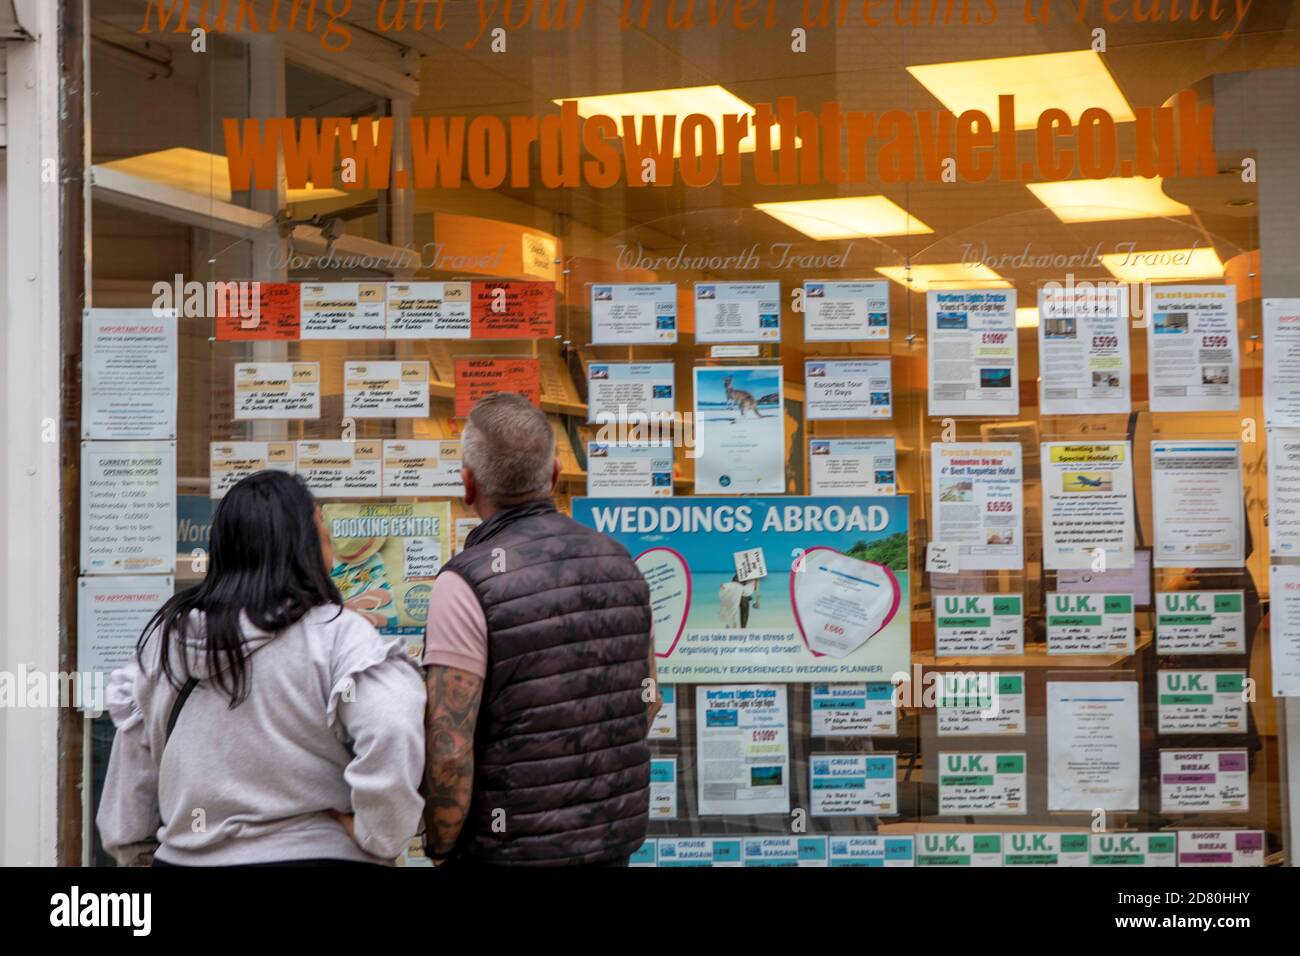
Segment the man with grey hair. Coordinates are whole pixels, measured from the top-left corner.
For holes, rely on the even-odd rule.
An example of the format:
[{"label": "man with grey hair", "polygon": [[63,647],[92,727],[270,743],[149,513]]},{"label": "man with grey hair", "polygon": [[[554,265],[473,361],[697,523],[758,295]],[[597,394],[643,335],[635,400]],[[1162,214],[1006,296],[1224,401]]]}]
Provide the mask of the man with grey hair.
[{"label": "man with grey hair", "polygon": [[659,707],[648,586],[623,545],[560,514],[551,500],[561,473],[550,419],[520,395],[497,393],[480,400],[470,412],[462,438],[464,500],[483,520],[468,536],[465,549],[443,567],[430,598],[424,661],[428,668],[425,852],[433,862],[538,866],[624,864],[645,840],[649,804],[649,753],[645,737]]},{"label": "man with grey hair", "polygon": [[523,397],[509,393],[496,393],[479,401],[471,411],[462,438],[463,479],[466,491],[466,501],[485,520],[497,509],[514,505],[526,500],[549,496],[557,485],[561,467],[555,453],[555,436],[549,419]]}]

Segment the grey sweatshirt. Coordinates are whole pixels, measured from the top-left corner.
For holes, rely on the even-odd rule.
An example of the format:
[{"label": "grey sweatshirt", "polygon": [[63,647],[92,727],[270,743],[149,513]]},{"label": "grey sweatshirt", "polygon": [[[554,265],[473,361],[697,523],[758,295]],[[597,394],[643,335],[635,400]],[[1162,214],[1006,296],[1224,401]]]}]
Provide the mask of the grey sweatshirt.
[{"label": "grey sweatshirt", "polygon": [[[178,692],[160,671],[156,633],[147,642],[140,660],[112,673],[107,694],[108,709],[117,728],[97,821],[105,847],[120,863],[131,864],[155,848],[158,860],[181,865],[225,865],[321,858],[391,863],[417,831],[423,803],[418,791],[425,761],[423,719],[426,692],[417,666],[405,655],[401,641],[385,642],[370,623],[352,611],[322,606],[276,636],[259,632],[244,618],[251,663],[248,698],[234,708],[208,677],[201,642],[191,638],[185,648],[193,676],[201,679],[184,706],[164,751],[165,726]],[[326,810],[355,813],[355,842]]]}]

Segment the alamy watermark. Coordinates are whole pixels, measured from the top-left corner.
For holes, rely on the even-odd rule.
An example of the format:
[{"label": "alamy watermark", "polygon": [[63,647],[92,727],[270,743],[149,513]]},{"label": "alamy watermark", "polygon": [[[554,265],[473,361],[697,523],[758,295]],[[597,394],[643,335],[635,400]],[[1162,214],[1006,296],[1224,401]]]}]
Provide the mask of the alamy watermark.
[{"label": "alamy watermark", "polygon": [[15,671],[0,671],[0,709],[77,708],[92,717],[102,714],[105,709],[105,674],[101,671],[77,672],[47,672],[28,669],[24,663]]},{"label": "alamy watermark", "polygon": [[911,707],[928,709],[941,708],[977,709],[981,719],[996,719],[1001,712],[998,685],[999,672],[986,671],[927,671],[919,664],[913,664],[911,673],[899,671],[891,675],[890,681],[894,686],[892,701],[895,708]]},{"label": "alamy watermark", "polygon": [[185,281],[184,276],[178,272],[170,283],[164,279],[154,283],[151,290],[155,297],[151,309],[155,315],[174,314],[179,317],[216,319],[221,318],[238,318],[242,329],[258,328],[260,321],[261,282],[257,281]]},{"label": "alamy watermark", "polygon": [[686,457],[691,458],[697,457],[695,417],[692,413],[675,411],[656,414],[632,410],[621,404],[616,413],[598,416],[598,428],[593,441],[598,444],[641,445],[670,445],[675,448],[684,448]]}]

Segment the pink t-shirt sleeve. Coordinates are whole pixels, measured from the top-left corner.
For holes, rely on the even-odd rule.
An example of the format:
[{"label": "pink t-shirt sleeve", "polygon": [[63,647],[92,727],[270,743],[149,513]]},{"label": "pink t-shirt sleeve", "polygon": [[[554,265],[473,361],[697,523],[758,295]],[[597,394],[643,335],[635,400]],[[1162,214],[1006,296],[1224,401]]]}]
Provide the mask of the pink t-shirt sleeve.
[{"label": "pink t-shirt sleeve", "polygon": [[459,669],[485,678],[487,669],[487,624],[481,605],[471,587],[455,572],[444,572],[436,579],[431,593],[423,663]]}]

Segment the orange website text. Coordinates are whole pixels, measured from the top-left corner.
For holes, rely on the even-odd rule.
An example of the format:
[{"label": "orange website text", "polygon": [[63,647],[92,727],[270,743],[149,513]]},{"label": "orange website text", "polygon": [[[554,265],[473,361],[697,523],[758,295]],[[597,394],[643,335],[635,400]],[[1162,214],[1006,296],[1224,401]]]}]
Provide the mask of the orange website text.
[{"label": "orange website text", "polygon": [[997,122],[981,111],[842,111],[836,101],[824,102],[816,112],[798,109],[793,97],[756,105],[753,114],[579,116],[576,101],[565,101],[554,115],[417,116],[408,123],[408,163],[394,164],[394,129],[390,118],[226,119],[223,125],[231,185],[234,190],[274,189],[280,154],[288,188],[333,185],[335,170],[343,167],[342,188],[352,189],[496,187],[598,188],[684,185],[694,187],[741,185],[747,174],[759,186],[864,183],[873,175],[880,183],[1018,181],[1212,175],[1218,172],[1213,146],[1213,109],[1185,90],[1173,106],[1134,109],[1132,157],[1120,157],[1116,120],[1102,108],[1085,109],[1074,122],[1062,109],[1046,109],[1023,140],[1014,129],[1014,96],[1000,95]]}]

